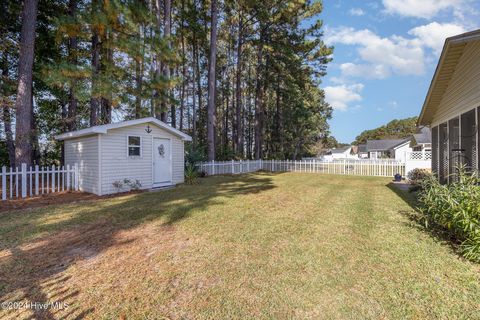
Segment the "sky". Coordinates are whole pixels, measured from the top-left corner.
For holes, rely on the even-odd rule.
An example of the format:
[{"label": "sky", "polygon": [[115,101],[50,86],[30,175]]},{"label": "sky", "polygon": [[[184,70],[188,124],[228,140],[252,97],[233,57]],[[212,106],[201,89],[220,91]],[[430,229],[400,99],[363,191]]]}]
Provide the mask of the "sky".
[{"label": "sky", "polygon": [[446,38],[455,35],[480,28],[480,0],[324,0],[324,9],[321,17],[324,22],[324,39],[327,44],[335,47],[332,62],[328,65],[327,74],[321,86],[325,91],[326,99],[334,109],[333,117],[330,121],[331,133],[339,142],[350,143],[364,130],[376,128],[394,119],[400,119],[419,115]]}]

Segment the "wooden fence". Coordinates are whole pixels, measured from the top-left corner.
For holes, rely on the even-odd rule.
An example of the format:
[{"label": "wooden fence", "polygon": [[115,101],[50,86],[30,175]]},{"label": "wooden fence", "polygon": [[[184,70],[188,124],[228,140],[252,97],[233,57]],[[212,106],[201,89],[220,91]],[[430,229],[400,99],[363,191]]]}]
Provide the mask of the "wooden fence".
[{"label": "wooden fence", "polygon": [[21,168],[8,168],[3,166],[0,174],[1,180],[1,188],[2,200],[18,198],[25,198],[29,196],[37,196],[42,194],[66,191],[79,189],[78,172],[78,165],[70,166],[70,165],[59,167],[42,167],[36,166],[27,168],[26,164],[22,164]]},{"label": "wooden fence", "polygon": [[200,171],[204,172],[208,175],[231,174],[237,174],[253,172],[261,170],[273,172],[301,172],[316,173],[337,174],[352,175],[375,176],[392,177],[397,173],[405,176],[405,163],[392,160],[346,160],[332,161],[306,160],[297,161],[283,160],[257,160],[235,161],[226,161],[220,162],[216,161],[208,162],[203,162],[198,165]]}]

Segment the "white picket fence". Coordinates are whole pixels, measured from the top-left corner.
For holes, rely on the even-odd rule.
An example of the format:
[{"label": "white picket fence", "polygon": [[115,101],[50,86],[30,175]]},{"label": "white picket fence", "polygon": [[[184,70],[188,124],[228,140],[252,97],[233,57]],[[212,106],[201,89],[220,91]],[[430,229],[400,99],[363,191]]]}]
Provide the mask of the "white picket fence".
[{"label": "white picket fence", "polygon": [[3,166],[0,174],[1,180],[1,188],[2,200],[30,197],[50,193],[73,190],[79,190],[78,169],[78,165],[70,166],[70,165],[59,167],[52,166],[50,167],[41,167],[37,166],[27,168],[26,164],[22,164],[20,168],[8,168]]},{"label": "white picket fence", "polygon": [[321,161],[313,159],[314,160],[303,160],[299,161],[291,160],[257,160],[235,161],[226,161],[220,162],[216,161],[208,162],[203,162],[198,165],[200,171],[204,172],[208,175],[237,174],[253,172],[261,170],[273,172],[301,172],[316,173],[335,174],[352,175],[373,176],[392,177],[397,173],[405,176],[405,163],[392,160],[355,160]]}]

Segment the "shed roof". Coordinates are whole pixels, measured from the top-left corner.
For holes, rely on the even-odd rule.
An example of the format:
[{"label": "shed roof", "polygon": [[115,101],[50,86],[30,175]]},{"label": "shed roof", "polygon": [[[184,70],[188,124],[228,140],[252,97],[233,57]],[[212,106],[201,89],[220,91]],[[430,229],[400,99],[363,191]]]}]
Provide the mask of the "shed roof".
[{"label": "shed roof", "polygon": [[438,107],[447,89],[462,55],[468,42],[480,40],[480,29],[451,37],[446,39],[444,45],[435,73],[432,80],[419,117],[417,125],[429,125],[433,117],[435,111]]},{"label": "shed roof", "polygon": [[368,152],[373,151],[385,151],[390,150],[409,142],[412,139],[408,138],[407,139],[403,139],[383,140],[367,140],[366,148]]},{"label": "shed roof", "polygon": [[94,134],[106,134],[108,130],[130,126],[147,123],[155,125],[160,128],[174,135],[180,137],[184,141],[191,141],[192,139],[190,136],[180,131],[157,119],[153,117],[144,118],[124,121],[116,123],[94,126],[87,128],[79,130],[69,132],[58,135],[55,138],[58,140],[66,140],[79,137],[86,136]]}]

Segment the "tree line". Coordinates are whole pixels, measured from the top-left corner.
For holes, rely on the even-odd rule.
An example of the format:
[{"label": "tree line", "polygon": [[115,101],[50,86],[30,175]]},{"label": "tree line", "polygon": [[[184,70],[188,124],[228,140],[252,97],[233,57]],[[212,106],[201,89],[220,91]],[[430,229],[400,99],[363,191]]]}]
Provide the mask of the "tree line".
[{"label": "tree line", "polygon": [[394,139],[400,139],[409,137],[416,133],[418,129],[416,124],[419,117],[414,116],[409,118],[401,119],[395,119],[391,121],[386,124],[374,129],[366,130],[360,133],[352,144],[357,145],[366,143],[367,140]]},{"label": "tree line", "polygon": [[53,162],[61,158],[61,144],[52,139],[55,134],[116,121],[153,116],[193,136],[191,151],[210,159],[225,159],[296,158],[313,153],[315,144],[329,136],[328,120],[333,111],[324,99],[324,92],[319,87],[333,50],[322,42],[321,1],[181,0],[26,0],[2,2],[0,9],[1,134],[0,155],[4,154],[10,165]]}]

